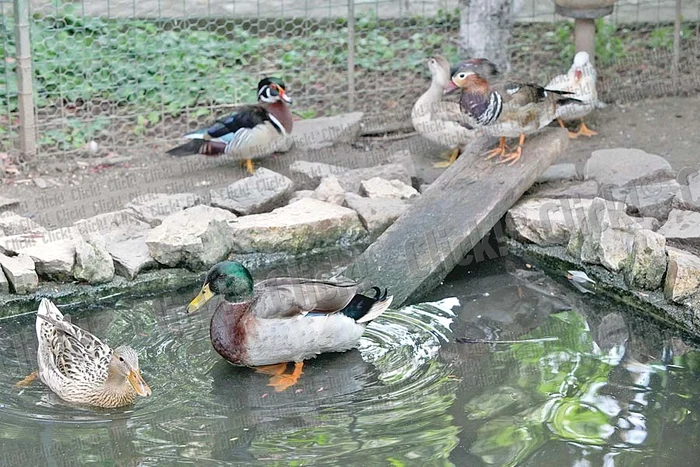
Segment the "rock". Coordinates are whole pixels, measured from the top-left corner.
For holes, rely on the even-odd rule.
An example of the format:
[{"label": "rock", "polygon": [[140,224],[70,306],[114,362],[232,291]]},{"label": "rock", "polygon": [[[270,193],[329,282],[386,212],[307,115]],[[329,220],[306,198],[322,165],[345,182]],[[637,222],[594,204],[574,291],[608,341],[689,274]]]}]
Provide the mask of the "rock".
[{"label": "rock", "polygon": [[695,247],[700,247],[700,212],[687,211],[674,209],[669,213],[668,219],[657,232],[673,243],[691,245]]},{"label": "rock", "polygon": [[407,202],[399,199],[381,198],[366,198],[353,193],[347,193],[345,196],[345,202],[346,206],[356,211],[364,227],[369,231],[371,238],[375,238],[382,234],[386,229],[408,209],[409,205]]},{"label": "rock", "polygon": [[25,249],[35,246],[62,240],[70,240],[81,237],[80,231],[75,226],[70,226],[48,231],[4,237],[0,237],[0,252],[11,256],[16,254]]},{"label": "rock", "polygon": [[[615,228],[612,216],[607,202],[601,198],[595,198],[588,207],[586,216],[581,225],[580,231],[582,238],[580,249],[580,259],[585,262],[595,264],[600,264],[610,270],[616,272],[620,271],[628,261],[635,235],[625,230]],[[573,252],[575,247],[570,243],[566,250]]]},{"label": "rock", "polygon": [[665,221],[672,208],[672,202],[679,192],[680,186],[675,180],[664,181],[666,182],[648,183],[624,187],[614,187],[609,189],[607,193],[601,195],[607,199],[624,202],[628,207],[628,213],[645,217],[652,217],[662,222]]},{"label": "rock", "polygon": [[33,181],[36,186],[40,189],[45,189],[49,187],[49,185],[47,181],[41,178],[34,178]]},{"label": "rock", "polygon": [[34,263],[28,255],[20,254],[16,256],[10,257],[0,253],[0,265],[9,283],[10,289],[13,293],[20,294],[26,294],[34,292],[38,286],[38,277],[36,273]]},{"label": "rock", "polygon": [[296,254],[318,248],[350,243],[365,237],[367,233],[360,221],[356,212],[351,209],[309,198],[305,198],[268,213],[242,217],[231,225],[233,240],[233,252],[238,253],[279,253]]},{"label": "rock", "polygon": [[317,188],[313,191],[313,198],[333,204],[342,205],[345,199],[345,193],[337,178],[333,176],[323,179]]},{"label": "rock", "polygon": [[26,217],[20,216],[11,211],[8,211],[0,213],[0,236],[9,236],[39,233],[47,233],[46,229],[31,219]]},{"label": "rock", "polygon": [[406,170],[410,177],[417,177],[417,172],[411,151],[406,149],[402,149],[393,153],[386,158],[384,162],[386,164],[398,164],[403,166]]},{"label": "rock", "polygon": [[238,215],[247,215],[267,212],[286,203],[290,197],[293,189],[293,182],[285,176],[265,168],[259,168],[252,176],[241,179],[224,188],[211,190],[211,206],[228,210]]},{"label": "rock", "polygon": [[139,196],[126,205],[125,207],[133,212],[139,220],[141,220],[153,227],[158,226],[164,219],[172,214],[199,204],[203,201],[201,196],[191,193],[186,193],[168,194],[158,193],[150,194],[150,193]]},{"label": "rock", "polygon": [[673,201],[672,207],[678,209],[700,212],[700,171],[690,175],[687,180],[687,184],[681,185],[679,191]]},{"label": "rock", "polygon": [[659,229],[660,225],[659,221],[655,218],[651,217],[645,217],[641,218],[633,218],[636,223],[639,224],[642,229],[650,230],[655,232]]},{"label": "rock", "polygon": [[115,268],[113,260],[106,247],[105,240],[99,232],[91,232],[85,234],[82,239],[77,239],[75,245],[76,252],[75,259],[75,264],[73,270],[73,276],[78,280],[84,281],[90,284],[99,284],[108,282],[113,279],[115,272]]},{"label": "rock", "polygon": [[113,259],[115,267],[115,273],[130,280],[132,280],[142,271],[157,267],[158,264],[152,257],[146,242],[147,234],[142,234],[128,239],[113,243],[107,245],[107,250]]},{"label": "rock", "polygon": [[412,185],[411,178],[407,170],[401,164],[387,164],[373,167],[350,170],[342,174],[338,179],[345,192],[351,192],[360,194],[361,186],[361,182],[377,177],[387,180],[392,180],[396,179],[411,187]]},{"label": "rock", "polygon": [[526,198],[521,200],[506,213],[506,227],[509,235],[518,240],[537,244],[541,246],[568,245],[572,233],[580,231],[590,214],[590,208],[595,201],[601,207],[604,202],[604,216],[608,224],[623,231],[640,228],[635,221],[624,212],[626,208],[623,203],[607,202],[599,198],[593,200],[583,199]]},{"label": "rock", "polygon": [[648,230],[640,230],[635,232],[630,259],[625,272],[625,279],[628,285],[649,290],[654,290],[660,287],[665,273],[667,264],[666,245],[666,241],[663,236]]},{"label": "rock", "polygon": [[[204,270],[226,258],[231,249],[233,240],[230,232],[229,221],[236,222],[236,216],[228,211],[203,205],[198,205],[173,214],[165,219],[162,224],[150,231],[146,239],[146,243],[151,255],[158,263],[168,266],[173,267],[182,265],[194,271]],[[246,217],[257,217],[254,215]]]},{"label": "rock", "polygon": [[577,199],[575,198],[591,199],[599,196],[599,187],[597,182],[593,180],[588,180],[590,181],[562,184],[549,183],[537,186],[531,194],[538,197],[555,199],[568,198]]},{"label": "rock", "polygon": [[669,163],[663,158],[638,149],[622,148],[614,148],[594,151],[584,167],[584,180],[596,180],[602,187],[621,187],[641,184],[648,182],[667,180],[674,178],[674,173]]},{"label": "rock", "polygon": [[312,190],[301,190],[294,192],[291,198],[287,204],[291,204],[301,199],[306,198],[314,198],[314,191]]},{"label": "rock", "polygon": [[15,209],[19,207],[19,205],[20,201],[17,199],[0,196],[0,212],[2,212],[11,209]]},{"label": "rock", "polygon": [[377,177],[361,182],[361,194],[370,198],[378,198],[409,199],[420,196],[419,192],[412,187],[398,180],[387,180]]},{"label": "rock", "polygon": [[570,180],[574,180],[578,178],[578,176],[575,164],[566,163],[568,164],[556,164],[551,166],[537,179],[536,183],[549,183]]},{"label": "rock", "polygon": [[0,293],[9,293],[10,291],[9,282],[4,272],[0,266]]},{"label": "rock", "polygon": [[360,130],[360,126],[363,116],[363,112],[354,112],[328,117],[324,117],[301,120],[294,122],[294,129],[291,137],[297,147],[311,149],[331,146],[336,143],[344,142],[349,143],[356,140]]},{"label": "rock", "polygon": [[22,250],[21,253],[25,254],[31,258],[35,265],[35,269],[38,275],[45,279],[61,281],[72,279],[76,253],[75,241],[71,240],[58,240],[53,242],[38,244],[32,247]]},{"label": "rock", "polygon": [[667,299],[676,303],[682,303],[688,299],[700,294],[700,257],[694,255],[685,251],[671,247],[667,247],[668,261],[668,265],[664,287],[664,294]]},{"label": "rock", "polygon": [[313,190],[320,184],[322,179],[328,177],[345,173],[349,171],[347,168],[323,163],[303,161],[294,161],[289,168],[292,178],[295,182],[297,188],[301,190]]}]

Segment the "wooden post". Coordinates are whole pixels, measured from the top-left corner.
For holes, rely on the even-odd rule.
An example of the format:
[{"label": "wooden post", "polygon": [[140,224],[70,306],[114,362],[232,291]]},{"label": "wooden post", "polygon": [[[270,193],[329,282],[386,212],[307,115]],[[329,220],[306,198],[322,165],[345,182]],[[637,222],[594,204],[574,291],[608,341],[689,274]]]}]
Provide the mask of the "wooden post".
[{"label": "wooden post", "polygon": [[527,139],[521,161],[513,166],[500,165],[477,154],[465,153],[436,180],[412,206],[347,268],[344,275],[360,282],[387,288],[394,297],[394,306],[401,306],[420,299],[438,285],[464,256],[480,242],[512,206],[535,181],[568,147],[568,133],[560,128],[547,128],[540,133]]},{"label": "wooden post", "polygon": [[36,141],[35,107],[34,105],[31,54],[29,0],[15,0],[14,4],[15,18],[16,52],[16,65],[18,84],[18,101],[20,125],[19,135],[20,139],[20,150],[22,158],[26,160],[35,157],[37,148]]},{"label": "wooden post", "polygon": [[355,43],[355,23],[354,0],[348,0],[348,20],[347,24],[348,36],[348,56],[347,61],[348,83],[348,111],[354,111],[355,105]]},{"label": "wooden post", "polygon": [[588,53],[592,64],[594,63],[595,55],[595,20],[588,18],[575,18],[574,35],[574,39],[576,52],[584,51]]},{"label": "wooden post", "polygon": [[512,34],[513,20],[513,2],[509,0],[460,0],[460,23],[459,40],[460,56],[465,57],[485,57],[497,65],[502,72],[510,70],[510,64],[508,47]]},{"label": "wooden post", "polygon": [[673,46],[674,54],[673,61],[674,69],[674,73],[678,72],[677,68],[679,64],[681,48],[681,18],[682,20],[681,0],[676,0],[675,11],[674,36]]}]

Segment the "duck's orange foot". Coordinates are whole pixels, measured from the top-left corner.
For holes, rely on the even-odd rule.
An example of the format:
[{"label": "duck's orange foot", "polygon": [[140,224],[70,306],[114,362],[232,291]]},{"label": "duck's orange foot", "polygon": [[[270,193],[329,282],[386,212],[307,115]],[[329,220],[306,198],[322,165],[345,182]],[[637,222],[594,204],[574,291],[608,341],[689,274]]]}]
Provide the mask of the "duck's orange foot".
[{"label": "duck's orange foot", "polygon": [[515,151],[504,155],[499,162],[499,164],[510,162],[509,166],[514,164],[520,159],[522,152],[522,146],[525,140],[525,136],[523,133],[520,137],[518,145]]},{"label": "duck's orange foot", "polygon": [[577,137],[578,136],[580,135],[589,137],[594,136],[598,134],[597,132],[588,128],[583,121],[582,121],[578,131],[575,133]]},{"label": "duck's orange foot", "polygon": [[242,167],[244,167],[250,174],[254,174],[255,172],[255,168],[252,160],[250,159],[246,159],[241,162]]},{"label": "duck's orange foot", "polygon": [[458,147],[453,149],[449,152],[448,161],[440,162],[434,164],[435,169],[436,168],[446,168],[452,165],[460,155],[460,148]]},{"label": "duck's orange foot", "polygon": [[299,378],[302,374],[303,362],[295,362],[294,371],[290,374],[285,374],[288,364],[288,363],[256,367],[254,371],[272,376],[268,385],[274,388],[276,392],[281,392],[296,384]]},{"label": "duck's orange foot", "polygon": [[503,157],[505,155],[508,148],[506,145],[506,137],[500,137],[499,143],[498,147],[497,147],[492,150],[483,154],[487,155],[486,160],[490,159],[497,156]]},{"label": "duck's orange foot", "polygon": [[15,386],[18,387],[26,387],[38,377],[38,373],[39,372],[35,371],[29,375],[22,380],[16,383]]}]

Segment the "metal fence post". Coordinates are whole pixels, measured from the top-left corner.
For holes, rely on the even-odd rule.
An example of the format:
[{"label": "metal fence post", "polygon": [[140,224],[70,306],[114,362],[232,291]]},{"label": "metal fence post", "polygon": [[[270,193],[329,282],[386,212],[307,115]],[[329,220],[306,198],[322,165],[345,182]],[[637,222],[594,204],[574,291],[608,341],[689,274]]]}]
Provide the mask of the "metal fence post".
[{"label": "metal fence post", "polygon": [[354,0],[348,0],[348,19],[347,24],[348,36],[348,40],[347,44],[348,48],[347,68],[348,76],[348,111],[354,111],[355,107],[355,23]]},{"label": "metal fence post", "polygon": [[20,127],[19,132],[21,157],[26,158],[31,158],[36,155],[37,146],[36,141],[35,109],[33,95],[32,64],[31,56],[29,0],[14,0],[16,48],[16,65],[18,85],[18,103]]}]

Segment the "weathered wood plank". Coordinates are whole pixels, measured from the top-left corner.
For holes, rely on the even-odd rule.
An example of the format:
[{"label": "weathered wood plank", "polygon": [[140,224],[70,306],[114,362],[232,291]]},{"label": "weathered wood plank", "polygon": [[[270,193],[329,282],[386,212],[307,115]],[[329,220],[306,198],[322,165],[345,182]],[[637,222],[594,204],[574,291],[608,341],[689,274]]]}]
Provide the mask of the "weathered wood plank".
[{"label": "weathered wood plank", "polygon": [[347,268],[344,275],[353,279],[387,287],[394,296],[394,305],[399,306],[415,301],[438,285],[464,256],[480,241],[508,210],[568,146],[567,132],[560,128],[549,128],[526,140],[521,161],[512,166],[500,165],[477,154],[465,154],[440,176],[414,205]]}]

